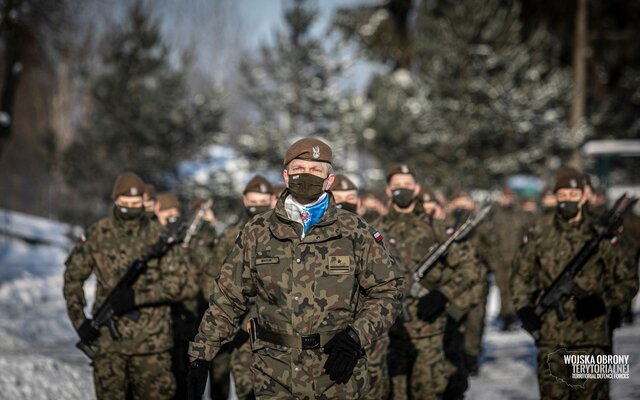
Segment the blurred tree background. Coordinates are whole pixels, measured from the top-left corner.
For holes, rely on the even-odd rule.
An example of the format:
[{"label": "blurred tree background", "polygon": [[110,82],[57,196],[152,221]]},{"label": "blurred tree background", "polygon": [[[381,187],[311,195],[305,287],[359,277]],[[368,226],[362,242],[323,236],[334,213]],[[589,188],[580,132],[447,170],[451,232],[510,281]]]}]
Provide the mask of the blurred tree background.
[{"label": "blurred tree background", "polygon": [[286,0],[278,4],[279,24],[272,26],[269,34],[257,38],[248,16],[252,8],[260,9],[257,1],[225,2],[119,1],[106,4],[97,0],[84,1],[0,0],[0,207],[86,224],[108,212],[111,181],[123,170],[132,169],[161,190],[174,190],[184,199],[213,196],[221,219],[230,222],[239,211],[238,195],[251,174],[262,173],[278,184],[283,150],[300,136],[316,135],[333,145],[338,170],[349,173],[362,185],[380,188],[385,165],[396,160],[414,163],[427,182],[447,190],[459,185],[486,189],[497,188],[508,177],[521,172],[546,177],[560,162],[575,161],[578,148],[588,140],[603,138],[640,138],[640,44],[637,40],[640,3],[620,0],[490,0],[482,2],[470,0]]}]

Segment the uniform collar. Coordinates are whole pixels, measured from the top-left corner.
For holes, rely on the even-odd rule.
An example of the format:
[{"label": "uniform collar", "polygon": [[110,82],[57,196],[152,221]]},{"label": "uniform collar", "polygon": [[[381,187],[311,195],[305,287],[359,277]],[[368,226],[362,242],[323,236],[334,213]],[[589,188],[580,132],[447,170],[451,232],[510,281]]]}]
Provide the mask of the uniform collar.
[{"label": "uniform collar", "polygon": [[[272,215],[269,227],[273,235],[280,240],[293,239],[300,239],[302,232],[302,225],[298,222],[294,221],[290,219],[285,208],[285,200],[291,194],[287,188],[279,198]],[[340,235],[340,229],[335,224],[338,212],[335,206],[335,199],[331,193],[327,192],[329,199],[329,204],[327,209],[322,217],[314,226],[310,228],[303,240],[305,242],[313,242],[326,240]]]}]

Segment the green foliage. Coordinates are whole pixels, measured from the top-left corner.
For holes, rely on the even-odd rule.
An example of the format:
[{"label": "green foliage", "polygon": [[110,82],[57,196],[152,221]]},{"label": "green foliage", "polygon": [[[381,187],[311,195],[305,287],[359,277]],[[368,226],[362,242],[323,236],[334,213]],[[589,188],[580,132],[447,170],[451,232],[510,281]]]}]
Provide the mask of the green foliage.
[{"label": "green foliage", "polygon": [[[223,107],[218,93],[212,92],[198,93],[192,96],[187,90],[184,65],[177,66],[170,62],[170,49],[163,43],[158,26],[145,9],[139,3],[130,10],[126,26],[106,36],[103,68],[92,86],[91,110],[86,126],[82,128],[77,139],[65,153],[64,173],[67,180],[83,199],[83,204],[73,205],[78,214],[98,216],[104,214],[108,208],[111,185],[118,174],[127,170],[134,171],[147,181],[154,183],[160,188],[174,173],[177,165],[219,130]],[[89,212],[81,210],[91,207]]]}]

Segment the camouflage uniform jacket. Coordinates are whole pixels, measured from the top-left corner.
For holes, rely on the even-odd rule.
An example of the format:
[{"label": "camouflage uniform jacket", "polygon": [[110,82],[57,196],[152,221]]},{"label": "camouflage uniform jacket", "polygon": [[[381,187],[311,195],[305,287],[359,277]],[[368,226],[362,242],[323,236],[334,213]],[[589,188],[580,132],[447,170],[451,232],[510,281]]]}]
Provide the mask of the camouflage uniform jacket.
[{"label": "camouflage uniform jacket", "polygon": [[218,276],[226,258],[232,250],[237,238],[243,227],[249,220],[245,215],[238,223],[227,228],[219,237],[213,250],[210,254],[206,262],[200,284],[202,292],[207,300],[212,295],[215,280]]},{"label": "camouflage uniform jacket", "polygon": [[[144,218],[136,221],[125,221],[112,216],[101,220],[87,229],[86,238],[76,245],[65,263],[64,284],[63,292],[67,303],[68,314],[74,327],[78,329],[85,319],[84,310],[86,303],[83,288],[84,283],[92,273],[96,275],[97,285],[93,312],[103,303],[106,297],[124,274],[131,262],[144,256],[161,235],[162,227],[157,223]],[[139,311],[139,318],[135,321],[127,315],[117,317],[117,327],[123,339],[115,342],[111,337],[107,327],[100,328],[101,336],[93,343],[96,353],[116,352],[129,355],[153,353],[168,350],[172,345],[171,320],[169,303],[180,298],[185,284],[186,270],[183,254],[183,250],[174,248],[159,262],[155,260],[149,262],[147,271],[141,275],[134,285],[135,301]]]},{"label": "camouflage uniform jacket", "polygon": [[[192,359],[200,358],[211,360],[223,344],[231,339],[237,325],[237,319],[247,311],[249,297],[256,296],[257,324],[271,331],[292,335],[303,335],[339,331],[350,325],[357,333],[364,348],[390,328],[399,311],[403,282],[399,272],[381,243],[376,241],[373,230],[358,216],[347,211],[337,209],[332,195],[327,210],[317,224],[310,229],[304,239],[300,239],[303,226],[290,220],[284,208],[284,201],[289,194],[286,190],[278,201],[276,208],[256,216],[246,224],[223,265],[207,310],[189,352]],[[367,294],[362,303],[358,301],[359,290]]]},{"label": "camouflage uniform jacket", "polygon": [[[585,219],[574,225],[551,213],[544,216],[530,228],[514,263],[514,271],[511,282],[514,304],[517,309],[534,305],[540,293],[552,284],[553,280],[559,275],[573,256],[580,250],[584,243],[594,236],[600,227]],[[610,241],[605,240],[601,243],[598,251],[587,263],[574,279],[577,286],[588,294],[600,295],[608,308],[620,305],[632,298],[638,290],[637,270],[628,267],[620,246],[615,245],[616,240]],[[561,322],[552,309],[542,316],[542,323],[540,345],[563,346],[609,346],[609,338],[606,316],[601,316],[587,322],[582,322],[575,317],[575,299],[569,298],[563,304],[567,318]]]},{"label": "camouflage uniform jacket", "polygon": [[495,231],[494,246],[495,255],[491,258],[490,264],[495,268],[503,268],[507,270],[511,269],[513,259],[520,246],[524,226],[527,224],[525,214],[514,207],[504,207],[497,205],[494,207],[495,211],[491,223]]},{"label": "camouflage uniform jacket", "polygon": [[[468,243],[451,245],[445,260],[438,263],[422,280],[421,284],[430,290],[436,289],[446,296],[449,301],[447,305],[447,312],[454,318],[458,320],[475,305],[479,302],[480,298],[476,289],[486,273],[477,260],[471,247]],[[399,213],[392,207],[387,215],[380,217],[374,224],[375,228],[380,230],[383,234],[391,252],[397,253],[402,261],[403,271],[407,284],[404,290],[409,291],[409,285],[413,278],[413,268],[428,252],[431,247],[446,240],[446,236],[441,225],[426,216],[420,207],[416,206],[413,213]],[[431,324],[418,318],[417,313],[417,304],[419,299],[405,296],[405,306],[412,320],[404,324],[411,337],[417,338],[443,334],[446,319],[444,314]]]},{"label": "camouflage uniform jacket", "polygon": [[215,230],[208,222],[204,221],[199,229],[189,243],[187,252],[189,261],[187,282],[183,291],[183,303],[186,309],[194,315],[200,315],[199,305],[206,296],[203,290],[204,286],[202,285],[205,275],[205,271],[214,251],[216,243]]}]

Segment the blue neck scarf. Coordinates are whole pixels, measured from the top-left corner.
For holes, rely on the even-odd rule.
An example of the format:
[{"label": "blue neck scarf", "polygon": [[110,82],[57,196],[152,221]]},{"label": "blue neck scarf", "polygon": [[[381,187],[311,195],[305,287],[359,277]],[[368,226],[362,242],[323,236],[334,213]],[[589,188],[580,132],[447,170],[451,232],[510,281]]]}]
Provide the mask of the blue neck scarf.
[{"label": "blue neck scarf", "polygon": [[329,196],[325,193],[321,199],[317,202],[309,206],[304,206],[301,213],[301,217],[303,224],[303,231],[305,235],[311,227],[313,227],[322,217],[328,208],[329,202]]}]

